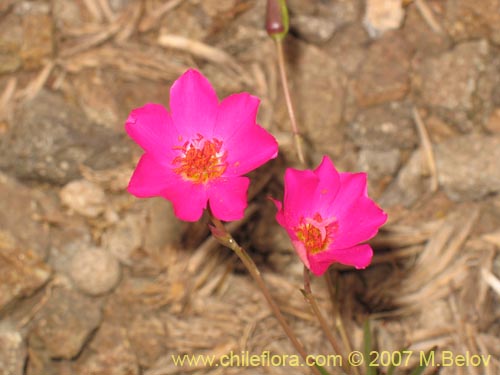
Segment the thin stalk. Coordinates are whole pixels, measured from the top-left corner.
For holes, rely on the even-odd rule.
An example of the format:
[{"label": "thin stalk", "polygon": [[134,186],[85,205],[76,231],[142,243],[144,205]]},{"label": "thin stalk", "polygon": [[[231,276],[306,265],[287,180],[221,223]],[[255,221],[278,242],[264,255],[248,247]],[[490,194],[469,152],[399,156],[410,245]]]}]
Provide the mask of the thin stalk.
[{"label": "thin stalk", "polygon": [[288,84],[285,61],[284,55],[283,44],[281,40],[275,40],[275,44],[277,49],[278,62],[278,66],[284,94],[286,104],[290,120],[293,134],[295,146],[299,160],[302,165],[306,165],[302,145],[302,139],[298,129],[297,122]]},{"label": "thin stalk", "polygon": [[312,292],[310,284],[310,279],[309,270],[304,265],[304,288],[302,292],[306,300],[309,304],[321,327],[332,347],[335,353],[341,355],[343,359],[342,362],[342,368],[347,372],[349,372],[349,369],[346,364],[345,358],[339,345],[336,339],[333,335],[329,326],[320,310],[318,306],[315,298]]},{"label": "thin stalk", "polygon": [[[325,277],[333,308],[333,313],[335,321],[336,326],[339,331],[344,346],[348,353],[352,353],[352,346],[348,337],[340,312],[339,304],[337,298],[337,294],[334,288],[334,284],[329,272],[325,272]],[[356,375],[360,375],[359,369],[356,366],[351,367]]]},{"label": "thin stalk", "polygon": [[[213,235],[223,246],[227,247],[235,252],[242,262],[254,280],[264,296],[271,310],[280,324],[283,330],[296,350],[307,364],[308,362],[308,355],[282,314],[277,304],[272,296],[259,271],[256,265],[246,251],[246,250],[239,245],[225,228],[221,221],[211,215],[211,220],[214,226],[211,229]],[[315,375],[322,375],[319,369],[314,366],[310,366]]]}]

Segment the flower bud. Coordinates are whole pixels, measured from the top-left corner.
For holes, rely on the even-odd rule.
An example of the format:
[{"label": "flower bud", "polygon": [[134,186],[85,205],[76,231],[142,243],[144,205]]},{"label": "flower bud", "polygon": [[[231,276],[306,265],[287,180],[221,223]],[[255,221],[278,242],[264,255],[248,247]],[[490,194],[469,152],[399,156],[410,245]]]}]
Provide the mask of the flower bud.
[{"label": "flower bud", "polygon": [[269,35],[276,40],[281,40],[287,35],[289,28],[289,18],[286,0],[268,0],[267,3],[266,26],[266,30]]}]

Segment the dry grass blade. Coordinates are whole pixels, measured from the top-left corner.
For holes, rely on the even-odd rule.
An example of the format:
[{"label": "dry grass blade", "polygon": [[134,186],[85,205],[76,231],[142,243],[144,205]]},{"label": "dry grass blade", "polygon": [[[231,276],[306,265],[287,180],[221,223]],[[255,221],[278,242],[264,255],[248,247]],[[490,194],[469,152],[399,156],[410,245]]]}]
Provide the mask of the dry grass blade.
[{"label": "dry grass blade", "polygon": [[431,176],[431,191],[433,192],[437,190],[439,186],[438,173],[436,165],[435,157],[432,149],[432,145],[428,133],[421,117],[417,109],[414,106],[413,110],[413,114],[415,122],[416,123],[424,154],[425,154]]},{"label": "dry grass blade", "polygon": [[425,0],[415,0],[415,3],[419,11],[423,18],[433,31],[434,32],[439,34],[443,34],[443,30],[441,26],[437,20],[436,19],[432,11],[427,4]]},{"label": "dry grass blade", "polygon": [[199,58],[205,59],[207,61],[228,67],[234,71],[247,85],[252,83],[250,79],[243,68],[234,58],[224,51],[195,40],[176,35],[166,34],[161,34],[158,39],[158,44],[163,47],[169,48],[182,51],[187,52]]},{"label": "dry grass blade", "polygon": [[500,296],[500,280],[494,275],[489,271],[486,269],[482,269],[482,277],[491,288]]},{"label": "dry grass blade", "polygon": [[374,294],[381,293],[387,295],[399,309],[400,313],[407,313],[420,308],[422,304],[428,303],[445,297],[465,282],[468,268],[468,261],[473,254],[460,254],[460,250],[468,237],[479,215],[479,209],[475,208],[470,213],[460,212],[450,216],[432,236],[413,265],[409,274],[402,280],[398,277],[389,279],[384,285],[375,289]]},{"label": "dry grass blade", "polygon": [[69,72],[76,73],[86,68],[94,68],[111,67],[130,77],[134,77],[135,79],[144,78],[154,80],[171,80],[177,77],[187,69],[187,65],[183,65],[173,59],[167,59],[163,56],[153,51],[144,50],[139,46],[129,44],[127,49],[123,49],[111,46],[107,46],[84,52],[66,59],[60,61],[60,64]]},{"label": "dry grass blade", "polygon": [[8,108],[11,101],[14,97],[17,85],[17,78],[10,78],[8,81],[2,94],[0,97],[0,119],[6,116],[7,108]]},{"label": "dry grass blade", "polygon": [[145,18],[141,21],[138,27],[139,32],[145,32],[149,31],[155,27],[159,21],[165,14],[174,9],[183,2],[186,0],[171,0],[166,2],[157,8],[147,14]]},{"label": "dry grass blade", "polygon": [[116,17],[115,13],[114,13],[109,4],[108,0],[98,0],[98,3],[101,10],[108,22],[112,22]]},{"label": "dry grass blade", "polygon": [[102,22],[103,20],[103,15],[101,11],[101,8],[97,0],[82,0],[85,5],[87,9],[94,19],[98,22]]},{"label": "dry grass blade", "polygon": [[54,61],[48,61],[45,66],[40,72],[36,78],[24,89],[19,93],[20,97],[25,100],[29,100],[35,97],[40,91],[43,87],[47,81],[55,65]]}]

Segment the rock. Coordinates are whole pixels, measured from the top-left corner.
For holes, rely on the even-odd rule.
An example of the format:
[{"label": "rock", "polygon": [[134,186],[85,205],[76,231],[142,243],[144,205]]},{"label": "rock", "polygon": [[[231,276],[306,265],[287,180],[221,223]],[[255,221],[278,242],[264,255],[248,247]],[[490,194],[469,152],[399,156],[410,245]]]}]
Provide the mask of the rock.
[{"label": "rock", "polygon": [[137,202],[131,212],[119,220],[117,224],[107,229],[102,238],[102,246],[124,264],[131,266],[134,262],[134,254],[138,249],[143,248],[147,253],[156,252],[163,249],[166,245],[176,245],[180,243],[182,234],[182,224],[175,216],[170,203],[162,198],[153,198]]},{"label": "rock", "polygon": [[366,5],[363,23],[367,31],[372,38],[378,37],[387,31],[399,28],[404,18],[404,14],[402,0],[367,0]]},{"label": "rock", "polygon": [[63,0],[52,0],[52,13],[55,25],[57,29],[61,30],[63,35],[66,34],[68,29],[72,27],[82,27],[83,23],[91,21],[92,18],[85,4],[77,2],[70,2]]},{"label": "rock", "polygon": [[399,34],[391,33],[373,43],[368,50],[368,54],[361,67],[355,85],[355,93],[357,100],[359,106],[364,107],[370,106],[390,101],[396,101],[405,97],[410,87],[410,78],[409,73],[411,56],[411,52],[407,43]]},{"label": "rock", "polygon": [[500,133],[500,108],[496,108],[491,114],[487,124],[486,123],[486,128],[491,132],[496,133]]},{"label": "rock", "polygon": [[74,254],[71,263],[69,271],[70,277],[77,288],[84,293],[93,296],[101,295],[109,292],[116,287],[120,279],[120,266],[118,261],[108,252],[102,249],[96,248],[91,248],[87,249],[82,249]]},{"label": "rock", "polygon": [[484,38],[489,38],[494,44],[500,44],[500,0],[491,0],[478,2],[474,0],[448,0],[446,4],[445,23],[449,33],[455,40],[459,41]]},{"label": "rock", "polygon": [[[480,199],[488,195],[500,192],[500,165],[498,161],[500,157],[500,136],[490,136],[474,134],[455,137],[434,147],[434,150],[440,186],[449,198],[456,201],[473,200]],[[397,178],[385,192],[380,202],[384,207],[399,204],[409,207],[429,188],[428,182],[423,177],[429,174],[427,164],[420,150],[416,150],[401,171]]]},{"label": "rock", "polygon": [[131,348],[127,335],[126,329],[116,324],[108,323],[104,323],[100,328],[91,344],[87,353],[79,358],[76,367],[76,373],[88,375],[137,375],[140,373],[137,359]]},{"label": "rock", "polygon": [[478,111],[476,107],[481,103],[475,103],[475,95],[477,94],[479,77],[485,72],[487,63],[487,56],[489,52],[489,47],[487,42],[483,40],[459,44],[452,50],[435,57],[426,58],[416,69],[416,74],[412,82],[416,94],[423,106],[428,106],[438,113],[445,119],[453,123],[462,131],[470,131],[474,126],[473,114]]},{"label": "rock", "polygon": [[99,185],[83,179],[79,180],[73,181],[64,186],[60,192],[61,201],[67,206],[78,213],[84,216],[93,218],[98,216],[105,210],[106,204],[106,195]]},{"label": "rock", "polygon": [[354,121],[349,124],[347,129],[347,133],[349,137],[358,147],[383,150],[402,148],[412,148],[418,143],[418,139],[414,124],[410,105],[404,102],[393,102],[361,110],[357,115]]},{"label": "rock", "polygon": [[128,336],[132,348],[138,360],[140,366],[147,368],[153,366],[158,359],[166,352],[167,333],[166,328],[163,322],[157,317],[153,315],[146,315],[140,314],[133,320],[128,329]]},{"label": "rock", "polygon": [[[301,43],[289,43],[289,47],[295,49],[296,55],[294,65],[290,71],[290,77],[293,77],[292,90],[297,108],[298,121],[306,136],[317,149],[335,155],[341,153],[341,142],[343,131],[341,124],[343,105],[342,99],[344,95],[342,84],[344,77],[336,62],[326,54],[315,47]],[[289,122],[284,104],[283,103],[280,123],[288,130]]]},{"label": "rock", "polygon": [[49,229],[34,218],[41,213],[39,209],[42,202],[48,199],[41,191],[28,188],[15,180],[0,172],[0,228],[11,235],[22,248],[33,250],[42,259],[46,257],[49,247],[50,242]]},{"label": "rock", "polygon": [[83,72],[73,77],[73,85],[76,91],[76,98],[89,119],[100,125],[108,128],[122,131],[124,119],[119,111],[119,107],[116,96],[109,92],[109,87],[115,84],[117,78],[111,73],[106,74],[93,72]]},{"label": "rock", "polygon": [[291,23],[292,30],[296,32],[300,37],[306,41],[313,43],[321,43],[326,41],[331,38],[335,31],[337,26],[328,18],[300,14],[292,18]]},{"label": "rock", "polygon": [[27,353],[27,349],[23,338],[20,332],[13,326],[3,321],[0,325],[0,375],[24,375],[24,369]]},{"label": "rock", "polygon": [[15,71],[21,66],[22,62],[20,54],[21,47],[23,40],[23,32],[20,18],[13,13],[11,13],[0,19],[0,74],[9,73]]},{"label": "rock", "polygon": [[380,150],[376,149],[361,149],[358,155],[357,169],[361,171],[367,172],[370,180],[377,180],[386,176],[392,176],[397,170],[400,164],[401,154],[399,149]]},{"label": "rock", "polygon": [[490,136],[484,135],[472,134],[469,135],[457,137],[436,146],[435,151],[440,184],[450,199],[459,201],[464,200],[480,199],[490,194],[500,192],[500,165],[498,161],[500,160],[500,136]]},{"label": "rock", "polygon": [[[411,3],[406,9],[406,16],[402,31],[405,38],[415,51],[422,55],[435,55],[443,52],[449,49],[451,45],[451,41],[446,33],[438,33],[434,32],[422,16],[414,3]],[[432,4],[428,3],[429,7]]]},{"label": "rock", "polygon": [[145,222],[145,213],[136,214],[135,212],[127,215],[116,223],[117,224],[107,229],[102,238],[102,245],[108,252],[125,265],[131,265],[132,261],[133,253],[141,247],[145,236],[143,231],[147,230],[147,226]]},{"label": "rock", "polygon": [[400,205],[407,207],[411,207],[430,187],[429,182],[423,177],[428,175],[425,160],[420,150],[418,150],[413,153],[408,161],[400,171],[397,177],[384,192],[378,203],[383,207],[390,207]]},{"label": "rock", "polygon": [[53,27],[49,4],[42,1],[21,1],[15,5],[15,11],[20,17],[22,21],[23,35],[23,42],[21,46],[20,55],[23,61],[24,68],[29,69],[34,69],[39,68],[45,64],[44,59],[51,58],[54,52]]},{"label": "rock", "polygon": [[[290,4],[290,8],[292,15],[290,23],[290,28],[306,41],[314,43],[322,43],[330,39],[334,33],[340,30],[346,25],[357,21],[361,12],[362,6],[359,0],[339,0],[331,2],[312,1]],[[309,9],[307,4],[312,5]]]},{"label": "rock", "polygon": [[6,232],[0,231],[0,311],[8,305],[17,299],[30,296],[47,282],[51,274],[50,268],[32,251],[19,247],[14,238]]},{"label": "rock", "polygon": [[114,167],[129,159],[130,152],[129,147],[130,143],[126,141],[124,136],[119,136],[109,129],[105,129],[88,121],[82,112],[68,103],[60,96],[51,92],[43,90],[34,99],[29,102],[18,112],[14,122],[16,125],[0,138],[0,169],[7,171],[21,179],[34,180],[58,184],[64,184],[80,176],[79,165],[83,164],[95,169],[104,169]]},{"label": "rock", "polygon": [[29,337],[30,342],[30,346],[41,347],[47,351],[51,358],[58,359],[71,359],[78,355],[91,334],[99,325],[101,318],[101,312],[99,303],[74,291],[61,288],[56,288],[52,293],[48,301],[37,318]]},{"label": "rock", "polygon": [[367,52],[366,47],[369,41],[368,35],[361,25],[358,23],[352,23],[337,31],[331,40],[324,46],[326,51],[334,58],[342,57],[337,60],[339,65],[347,74],[352,75],[357,72],[362,62],[366,57]]}]

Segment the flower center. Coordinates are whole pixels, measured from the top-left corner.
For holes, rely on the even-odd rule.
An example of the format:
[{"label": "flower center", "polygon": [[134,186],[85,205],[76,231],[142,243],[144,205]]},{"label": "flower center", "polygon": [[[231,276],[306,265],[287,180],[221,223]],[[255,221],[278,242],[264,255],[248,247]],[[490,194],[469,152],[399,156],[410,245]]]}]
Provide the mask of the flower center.
[{"label": "flower center", "polygon": [[179,150],[180,154],[174,158],[172,162],[175,165],[174,172],[180,175],[185,179],[198,184],[205,183],[221,176],[227,168],[227,161],[226,163],[227,152],[222,150],[222,141],[214,138],[210,140],[204,138],[202,135],[198,134],[196,138],[184,143],[183,145],[174,147],[174,150]]},{"label": "flower center", "polygon": [[323,251],[327,249],[329,245],[333,242],[334,236],[338,229],[338,223],[335,217],[324,220],[318,212],[311,218],[302,218],[299,225],[294,229],[298,239],[303,243],[306,249],[309,254],[315,254]]}]

